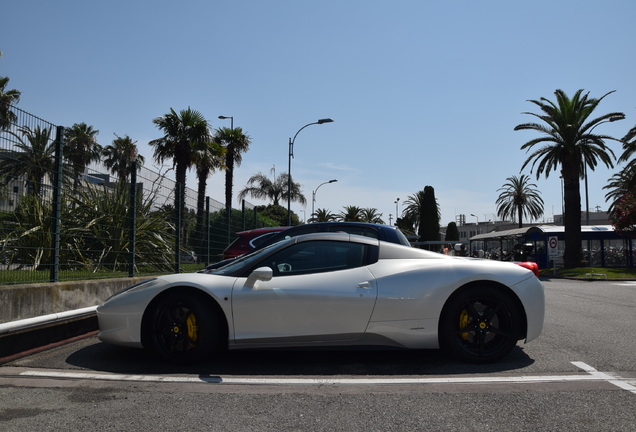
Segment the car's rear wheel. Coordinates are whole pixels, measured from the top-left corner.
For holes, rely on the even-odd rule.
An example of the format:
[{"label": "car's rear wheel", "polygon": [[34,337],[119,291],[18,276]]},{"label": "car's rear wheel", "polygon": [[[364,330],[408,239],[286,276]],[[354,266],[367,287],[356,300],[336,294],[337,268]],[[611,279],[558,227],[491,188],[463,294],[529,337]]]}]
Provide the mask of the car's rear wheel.
[{"label": "car's rear wheel", "polygon": [[165,360],[179,364],[188,364],[208,359],[218,345],[221,333],[217,311],[199,296],[188,293],[170,293],[157,299],[151,307],[150,314],[146,323],[146,338],[152,350]]},{"label": "car's rear wheel", "polygon": [[479,363],[484,363],[496,361],[507,355],[515,346],[519,338],[520,326],[519,313],[514,303],[508,295],[493,287],[484,287],[476,286],[468,289],[451,298],[444,311],[440,325],[440,343],[443,348],[464,360]]}]

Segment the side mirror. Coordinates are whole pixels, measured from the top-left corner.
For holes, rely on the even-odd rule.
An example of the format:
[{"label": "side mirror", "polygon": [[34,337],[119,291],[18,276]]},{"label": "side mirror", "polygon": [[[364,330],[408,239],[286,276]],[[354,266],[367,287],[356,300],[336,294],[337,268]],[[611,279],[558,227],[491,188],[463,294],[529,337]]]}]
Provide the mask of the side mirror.
[{"label": "side mirror", "polygon": [[256,282],[261,281],[265,281],[263,282],[270,281],[273,277],[273,270],[269,267],[259,267],[252,272],[248,277],[245,285],[250,288],[254,289]]},{"label": "side mirror", "polygon": [[248,279],[254,278],[255,280],[268,281],[272,279],[273,277],[273,270],[269,267],[261,267],[256,269],[255,269],[251,274]]}]

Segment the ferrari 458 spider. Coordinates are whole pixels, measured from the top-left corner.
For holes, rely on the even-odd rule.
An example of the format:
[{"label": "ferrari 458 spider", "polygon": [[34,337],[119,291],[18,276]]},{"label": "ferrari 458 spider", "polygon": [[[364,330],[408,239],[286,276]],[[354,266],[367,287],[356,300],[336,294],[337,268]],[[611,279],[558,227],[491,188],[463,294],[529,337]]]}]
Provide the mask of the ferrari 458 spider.
[{"label": "ferrari 458 spider", "polygon": [[150,348],[169,362],[186,363],[208,359],[223,349],[291,347],[382,346],[418,349],[441,347],[458,357],[471,362],[492,362],[508,354],[520,340],[531,341],[541,334],[544,318],[544,293],[542,284],[532,271],[515,264],[469,258],[452,257],[366,237],[340,233],[324,233],[294,237],[241,257],[230,264],[207,273],[178,274],[154,278],[128,288],[112,296],[97,309],[101,340],[112,344]]}]

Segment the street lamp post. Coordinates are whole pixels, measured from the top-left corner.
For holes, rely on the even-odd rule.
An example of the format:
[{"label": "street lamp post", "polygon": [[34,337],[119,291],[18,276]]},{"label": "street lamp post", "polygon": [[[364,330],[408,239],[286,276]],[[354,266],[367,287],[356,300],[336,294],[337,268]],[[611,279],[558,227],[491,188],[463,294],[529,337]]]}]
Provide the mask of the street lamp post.
[{"label": "street lamp post", "polygon": [[217,117],[220,119],[230,119],[231,121],[231,130],[233,130],[234,129],[233,124],[233,116],[221,116],[223,115]]},{"label": "street lamp post", "polygon": [[479,235],[479,220],[478,216],[477,216],[474,214],[469,214],[472,216],[476,218],[477,232]]},{"label": "street lamp post", "polygon": [[396,217],[396,224],[397,226],[397,221],[399,217],[399,211],[398,207],[400,199],[399,197],[398,197],[395,202],[396,206],[395,219]]},{"label": "street lamp post", "polygon": [[287,202],[287,218],[288,226],[291,226],[291,186],[292,182],[291,171],[291,160],[293,157],[293,146],[296,138],[299,133],[305,128],[311,125],[329,123],[334,121],[330,118],[325,118],[323,119],[319,119],[318,121],[306,124],[297,131],[293,138],[289,138],[289,145],[288,168],[288,179]]},{"label": "street lamp post", "polygon": [[[589,203],[588,184],[587,165],[587,161],[585,161],[584,166],[585,189],[586,211],[586,225],[590,226],[589,225]],[[601,124],[625,119],[625,115],[617,115],[619,116],[614,116],[605,121],[600,122],[595,125],[589,130],[588,134],[590,134],[595,128]],[[585,141],[587,144],[587,139]]]},{"label": "street lamp post", "polygon": [[332,180],[322,183],[312,192],[312,209],[311,218],[315,217],[314,216],[315,208],[316,194],[318,190],[322,185],[337,182],[337,179],[332,179]]}]

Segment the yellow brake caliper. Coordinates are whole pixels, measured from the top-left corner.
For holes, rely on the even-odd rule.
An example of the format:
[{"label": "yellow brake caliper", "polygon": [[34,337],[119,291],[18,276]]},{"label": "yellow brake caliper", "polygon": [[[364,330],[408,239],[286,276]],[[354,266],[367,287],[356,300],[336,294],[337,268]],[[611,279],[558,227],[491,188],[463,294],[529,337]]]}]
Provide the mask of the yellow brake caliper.
[{"label": "yellow brake caliper", "polygon": [[[464,309],[460,312],[459,321],[459,329],[463,329],[468,325],[469,317],[468,311]],[[468,334],[469,333],[465,332],[464,333],[460,333],[460,337],[464,340],[468,339]]]},{"label": "yellow brake caliper", "polygon": [[194,314],[190,313],[186,321],[189,344],[191,347],[194,346],[197,341],[198,337],[197,332],[198,330],[196,322],[196,318]]}]

